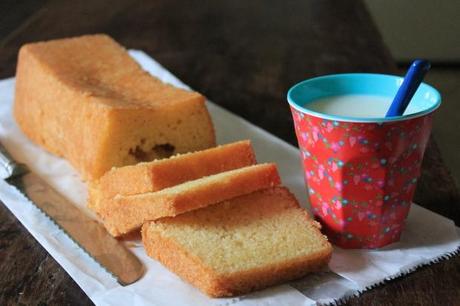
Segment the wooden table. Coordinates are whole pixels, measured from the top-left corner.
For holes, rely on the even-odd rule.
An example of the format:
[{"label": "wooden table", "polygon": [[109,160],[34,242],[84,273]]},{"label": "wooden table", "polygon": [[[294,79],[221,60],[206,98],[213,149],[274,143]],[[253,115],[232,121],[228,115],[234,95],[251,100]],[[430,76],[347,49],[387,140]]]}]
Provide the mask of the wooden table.
[{"label": "wooden table", "polygon": [[[395,73],[395,65],[364,5],[359,1],[310,0],[306,1],[174,1],[109,0],[96,1],[30,1],[3,1],[0,5],[0,78],[14,76],[18,47],[27,42],[101,32],[108,33],[126,47],[144,50],[185,82],[220,105],[296,146],[291,116],[285,98],[286,91],[293,83],[317,75],[344,72],[372,72]],[[32,237],[4,206],[0,204],[0,305],[86,305],[92,303],[68,275]],[[412,274],[389,282],[348,301],[348,305],[449,305],[460,304],[460,255],[443,262],[422,268]],[[439,150],[432,138],[425,157],[422,178],[417,189],[416,202],[451,219],[460,224],[460,205],[459,194],[449,173],[442,161]]]}]

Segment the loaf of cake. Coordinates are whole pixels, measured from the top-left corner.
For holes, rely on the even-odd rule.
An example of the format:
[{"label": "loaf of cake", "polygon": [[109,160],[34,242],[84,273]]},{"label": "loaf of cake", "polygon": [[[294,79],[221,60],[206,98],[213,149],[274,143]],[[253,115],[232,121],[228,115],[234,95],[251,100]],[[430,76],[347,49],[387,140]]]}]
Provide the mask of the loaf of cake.
[{"label": "loaf of cake", "polygon": [[99,213],[99,203],[101,198],[111,199],[117,194],[124,195],[131,195],[157,191],[203,177],[255,164],[256,162],[255,155],[249,140],[232,143],[196,152],[176,155],[170,158],[140,163],[133,165],[113,168],[102,176],[99,180],[92,182],[89,186],[89,193],[88,206],[97,213]]},{"label": "loaf of cake", "polygon": [[79,37],[27,44],[20,49],[17,68],[14,113],[17,122],[24,133],[32,140],[52,153],[64,157],[72,164],[85,180],[97,179],[114,166],[123,166],[170,156],[174,154],[200,150],[215,146],[215,136],[210,116],[205,105],[205,98],[198,93],[176,88],[153,77],[141,68],[129,55],[124,48],[106,35],[88,35]]},{"label": "loaf of cake", "polygon": [[235,197],[280,184],[280,178],[275,164],[260,164],[224,172],[187,182],[155,192],[127,196],[117,195],[110,199],[103,199],[100,203],[99,214],[107,230],[114,236],[120,236],[140,228],[144,222],[168,216],[175,216],[179,214],[223,201]]},{"label": "loaf of cake", "polygon": [[189,212],[172,218],[165,218],[145,223],[142,228],[142,238],[147,254],[160,262],[183,279],[189,282],[211,297],[220,297],[238,295],[279,283],[298,278],[326,266],[331,256],[332,247],[320,232],[318,223],[312,220],[304,209],[300,207],[293,195],[285,187],[275,187],[245,195],[207,207]]}]

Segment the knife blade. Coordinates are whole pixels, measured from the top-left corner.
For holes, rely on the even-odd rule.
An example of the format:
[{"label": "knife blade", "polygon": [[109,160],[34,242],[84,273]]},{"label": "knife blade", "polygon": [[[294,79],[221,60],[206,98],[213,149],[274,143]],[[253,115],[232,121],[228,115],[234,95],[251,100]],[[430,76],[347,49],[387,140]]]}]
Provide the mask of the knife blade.
[{"label": "knife blade", "polygon": [[131,284],[141,278],[144,273],[144,267],[137,257],[120,241],[111,236],[100,223],[88,216],[55,190],[44,180],[32,172],[23,164],[19,164],[14,160],[0,142],[0,176],[9,184],[15,187],[38,208],[44,213],[78,245],[97,262],[117,279],[118,282],[123,286]]}]

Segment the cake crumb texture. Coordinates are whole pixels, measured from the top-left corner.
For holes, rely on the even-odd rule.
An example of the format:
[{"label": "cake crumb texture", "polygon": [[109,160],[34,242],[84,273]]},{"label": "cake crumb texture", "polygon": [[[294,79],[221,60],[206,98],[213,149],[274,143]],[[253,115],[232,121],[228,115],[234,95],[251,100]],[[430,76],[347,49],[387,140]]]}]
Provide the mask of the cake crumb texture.
[{"label": "cake crumb texture", "polygon": [[281,181],[275,164],[269,163],[249,166],[224,172],[194,180],[155,192],[126,196],[118,195],[111,199],[101,199],[99,214],[109,232],[116,237],[140,228],[144,222],[170,216],[176,216],[185,212],[221,202],[244,194],[279,185]]},{"label": "cake crumb texture", "polygon": [[115,167],[103,175],[99,180],[91,182],[88,202],[88,206],[97,213],[99,213],[101,198],[111,199],[117,194],[124,195],[131,195],[157,191],[189,181],[215,174],[256,164],[255,154],[249,140],[244,140],[200,151],[183,154],[179,154],[167,159],[156,160],[151,162],[144,162],[133,165],[121,167]]},{"label": "cake crumb texture", "polygon": [[319,224],[311,219],[305,210],[299,206],[294,196],[285,187],[275,187],[245,195],[211,206],[192,211],[172,218],[165,218],[145,223],[142,229],[143,242],[148,255],[158,260],[169,269],[210,296],[215,297],[231,296],[248,292],[304,276],[310,272],[316,271],[327,265],[331,255],[332,247],[319,230]]}]

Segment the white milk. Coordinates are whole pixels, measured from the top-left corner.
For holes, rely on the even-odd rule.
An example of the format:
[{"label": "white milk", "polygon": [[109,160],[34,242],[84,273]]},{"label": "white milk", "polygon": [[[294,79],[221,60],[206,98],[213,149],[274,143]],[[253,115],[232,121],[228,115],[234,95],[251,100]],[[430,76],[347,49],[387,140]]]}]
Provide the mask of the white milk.
[{"label": "white milk", "polygon": [[392,102],[392,98],[373,95],[343,95],[339,96],[333,96],[320,99],[310,102],[304,105],[305,108],[324,114],[346,116],[364,118],[371,118],[384,117]]}]

